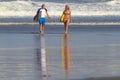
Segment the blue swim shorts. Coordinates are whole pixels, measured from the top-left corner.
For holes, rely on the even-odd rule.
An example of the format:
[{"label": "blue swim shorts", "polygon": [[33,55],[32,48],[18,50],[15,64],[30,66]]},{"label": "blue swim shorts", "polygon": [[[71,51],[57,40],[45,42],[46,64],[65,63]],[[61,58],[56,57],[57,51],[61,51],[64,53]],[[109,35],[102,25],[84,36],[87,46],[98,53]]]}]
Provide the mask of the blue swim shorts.
[{"label": "blue swim shorts", "polygon": [[39,24],[45,25],[45,18],[40,18],[39,20]]}]

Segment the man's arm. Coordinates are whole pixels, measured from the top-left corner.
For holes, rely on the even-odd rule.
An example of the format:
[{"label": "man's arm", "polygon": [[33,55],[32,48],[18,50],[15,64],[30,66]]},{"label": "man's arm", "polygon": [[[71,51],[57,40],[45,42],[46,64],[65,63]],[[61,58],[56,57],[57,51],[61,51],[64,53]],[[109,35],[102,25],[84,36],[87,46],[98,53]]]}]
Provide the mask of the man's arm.
[{"label": "man's arm", "polygon": [[47,17],[48,17],[49,20],[50,18],[50,17],[46,8],[45,7]]},{"label": "man's arm", "polygon": [[48,18],[49,20],[50,18],[50,17],[47,11],[46,14]]}]

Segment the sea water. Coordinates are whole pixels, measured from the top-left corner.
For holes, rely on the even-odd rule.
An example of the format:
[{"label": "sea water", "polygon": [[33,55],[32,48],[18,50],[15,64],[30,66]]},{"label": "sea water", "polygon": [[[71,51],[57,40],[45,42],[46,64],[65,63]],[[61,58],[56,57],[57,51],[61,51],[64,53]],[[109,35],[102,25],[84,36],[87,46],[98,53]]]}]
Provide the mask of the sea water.
[{"label": "sea water", "polygon": [[51,17],[51,22],[59,22],[59,18],[61,15],[63,11],[66,4],[68,4],[70,7],[72,13],[73,21],[74,22],[87,22],[91,21],[96,22],[94,21],[101,22],[106,22],[104,21],[111,22],[119,22],[120,18],[120,1],[118,0],[0,0],[0,21],[3,22],[10,22],[8,21],[17,22],[32,22],[33,20],[33,16],[35,15],[38,8],[41,7],[41,4],[45,3],[48,10],[49,14]]}]

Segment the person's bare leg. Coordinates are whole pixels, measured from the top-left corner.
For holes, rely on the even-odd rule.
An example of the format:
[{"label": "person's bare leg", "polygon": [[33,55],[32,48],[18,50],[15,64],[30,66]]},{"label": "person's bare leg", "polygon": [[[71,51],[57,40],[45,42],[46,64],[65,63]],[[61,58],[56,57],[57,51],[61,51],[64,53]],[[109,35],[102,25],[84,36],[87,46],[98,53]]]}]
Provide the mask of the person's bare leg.
[{"label": "person's bare leg", "polygon": [[40,31],[43,31],[44,30],[44,26],[42,25],[40,25]]},{"label": "person's bare leg", "polygon": [[40,33],[43,33],[44,31],[44,26],[42,25],[40,25]]},{"label": "person's bare leg", "polygon": [[68,33],[68,27],[69,21],[67,21],[66,24],[66,33]]},{"label": "person's bare leg", "polygon": [[44,31],[44,25],[42,25],[42,31]]},{"label": "person's bare leg", "polygon": [[66,34],[66,22],[64,22],[64,26],[65,32]]},{"label": "person's bare leg", "polygon": [[64,24],[65,29],[65,33],[68,33],[68,26],[69,22],[67,20]]},{"label": "person's bare leg", "polygon": [[40,32],[42,31],[42,25],[39,26]]}]

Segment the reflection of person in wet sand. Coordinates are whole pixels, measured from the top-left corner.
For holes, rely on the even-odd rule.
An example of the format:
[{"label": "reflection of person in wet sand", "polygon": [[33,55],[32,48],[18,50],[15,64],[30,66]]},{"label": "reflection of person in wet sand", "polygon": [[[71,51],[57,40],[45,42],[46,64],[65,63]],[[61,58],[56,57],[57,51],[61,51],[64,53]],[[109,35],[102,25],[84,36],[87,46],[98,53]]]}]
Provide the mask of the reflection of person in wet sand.
[{"label": "reflection of person in wet sand", "polygon": [[63,65],[64,68],[68,73],[71,67],[71,52],[69,42],[69,38],[68,34],[64,34],[62,38],[62,39],[64,43],[63,45],[62,43],[62,51]]},{"label": "reflection of person in wet sand", "polygon": [[37,63],[40,68],[42,78],[43,77],[47,77],[48,76],[47,71],[47,62],[46,55],[47,53],[46,52],[45,41],[44,34],[40,34],[40,47],[41,48],[37,49],[37,60],[38,62]]},{"label": "reflection of person in wet sand", "polygon": [[46,54],[45,41],[44,34],[42,34],[40,35],[41,43],[41,52],[40,50],[41,54],[41,62],[42,74],[43,77],[47,77],[47,73],[46,60]]}]

